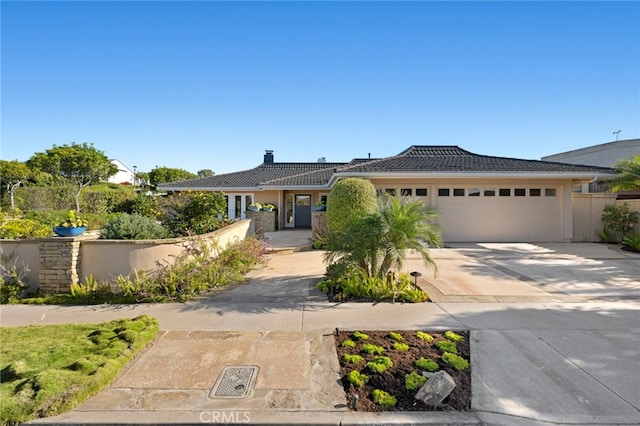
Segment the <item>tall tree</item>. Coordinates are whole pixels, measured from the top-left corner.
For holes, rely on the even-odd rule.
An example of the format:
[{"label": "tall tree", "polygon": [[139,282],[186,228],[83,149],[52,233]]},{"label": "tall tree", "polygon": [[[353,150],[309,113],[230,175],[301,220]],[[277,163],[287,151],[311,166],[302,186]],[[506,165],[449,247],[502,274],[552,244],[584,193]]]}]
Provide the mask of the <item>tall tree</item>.
[{"label": "tall tree", "polygon": [[8,161],[0,160],[0,179],[4,188],[5,188],[10,197],[11,210],[15,209],[14,193],[20,186],[32,176],[32,171],[26,164],[17,160]]},{"label": "tall tree", "polygon": [[210,169],[202,169],[197,172],[197,176],[201,178],[207,177],[211,177],[215,175],[215,173]]},{"label": "tall tree", "polygon": [[97,149],[92,145],[85,142],[81,144],[74,143],[70,145],[54,146],[44,152],[35,153],[27,162],[28,165],[64,179],[73,183],[78,188],[74,194],[76,211],[80,213],[80,195],[83,188],[96,181],[104,180],[117,173],[118,169],[103,152]]},{"label": "tall tree", "polygon": [[182,169],[177,168],[161,167],[156,167],[149,172],[149,178],[150,184],[154,187],[161,183],[173,182],[191,179],[198,177],[192,173]]},{"label": "tall tree", "polygon": [[615,192],[622,191],[631,191],[640,190],[640,155],[634,155],[629,159],[620,161],[614,166],[614,170],[619,176],[611,181],[609,186],[611,190]]}]

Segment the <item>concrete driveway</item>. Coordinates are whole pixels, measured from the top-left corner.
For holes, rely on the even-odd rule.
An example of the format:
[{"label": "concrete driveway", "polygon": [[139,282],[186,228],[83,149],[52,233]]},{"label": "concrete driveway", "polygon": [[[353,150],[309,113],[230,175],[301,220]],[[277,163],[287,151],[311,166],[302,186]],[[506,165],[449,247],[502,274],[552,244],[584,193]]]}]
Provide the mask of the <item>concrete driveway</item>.
[{"label": "concrete driveway", "polygon": [[435,302],[465,302],[469,301],[484,302],[571,302],[640,300],[640,254],[622,251],[617,245],[586,243],[552,243],[538,244],[516,243],[488,243],[466,244],[451,244],[450,248],[434,250],[433,256],[439,266],[440,272],[436,277],[425,268],[417,257],[411,257],[407,265],[408,269],[421,271],[424,286]]}]

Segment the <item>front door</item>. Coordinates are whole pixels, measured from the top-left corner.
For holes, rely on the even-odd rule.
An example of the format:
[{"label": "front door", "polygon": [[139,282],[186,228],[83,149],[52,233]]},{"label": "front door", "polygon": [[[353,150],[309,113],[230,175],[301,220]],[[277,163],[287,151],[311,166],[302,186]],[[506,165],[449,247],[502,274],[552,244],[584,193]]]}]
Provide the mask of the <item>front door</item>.
[{"label": "front door", "polygon": [[295,228],[311,228],[312,225],[311,220],[311,195],[303,194],[295,194],[295,205],[294,209],[295,215]]}]

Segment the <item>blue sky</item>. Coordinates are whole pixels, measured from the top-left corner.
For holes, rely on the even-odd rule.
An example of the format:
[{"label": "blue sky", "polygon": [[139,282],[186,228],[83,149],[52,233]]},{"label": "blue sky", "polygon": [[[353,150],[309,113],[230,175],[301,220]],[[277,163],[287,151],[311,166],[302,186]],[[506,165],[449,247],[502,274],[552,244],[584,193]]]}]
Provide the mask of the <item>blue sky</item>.
[{"label": "blue sky", "polygon": [[156,166],[178,167],[194,172],[207,168],[219,174],[258,166],[266,149],[274,149],[276,161],[347,161],[355,157],[395,155],[413,144],[456,145],[480,154],[537,159],[542,156],[614,140],[613,131],[620,130],[619,139],[640,138],[640,2],[62,2],[1,2],[2,159],[27,160],[32,154],[67,142],[90,142],[109,156],[146,172]]}]

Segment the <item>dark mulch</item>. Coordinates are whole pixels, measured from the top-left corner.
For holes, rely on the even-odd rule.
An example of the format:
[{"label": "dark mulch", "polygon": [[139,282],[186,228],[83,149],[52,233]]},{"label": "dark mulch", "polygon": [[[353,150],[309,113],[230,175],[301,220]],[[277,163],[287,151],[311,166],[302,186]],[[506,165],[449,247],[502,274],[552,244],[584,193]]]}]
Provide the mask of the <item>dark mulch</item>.
[{"label": "dark mulch", "polygon": [[[436,339],[430,343],[416,337],[416,330],[405,330],[395,331],[404,337],[404,342],[410,346],[409,351],[399,351],[392,348],[394,340],[389,337],[389,331],[378,331],[360,330],[370,336],[366,341],[357,341],[352,338],[353,331],[337,330],[335,334],[336,347],[341,366],[341,378],[350,408],[353,408],[354,396],[358,395],[357,411],[462,411],[469,410],[471,405],[471,366],[463,371],[458,371],[441,360],[442,353],[434,344],[440,340],[446,340],[442,331],[434,331],[424,330]],[[421,370],[415,366],[414,362],[422,357],[435,360],[440,368],[452,376],[456,383],[456,388],[438,407],[430,407],[415,399],[416,390],[411,391],[405,390],[405,375],[414,371],[420,374]],[[383,356],[388,356],[394,365],[384,372],[379,374],[370,372],[365,368],[366,362],[371,361],[376,355],[367,354],[361,351],[363,343],[371,343],[385,348]],[[395,408],[387,408],[373,403],[372,393],[374,389],[381,389],[396,397],[398,401]],[[464,337],[463,341],[457,343],[458,355],[470,361],[469,331],[455,331]],[[347,376],[354,369],[359,371],[369,376],[369,382],[364,387],[356,387],[348,381]],[[344,362],[342,358],[343,354],[358,354],[364,357],[365,361],[359,364],[351,364]],[[342,347],[341,342],[348,339],[355,340],[356,348]]]}]

